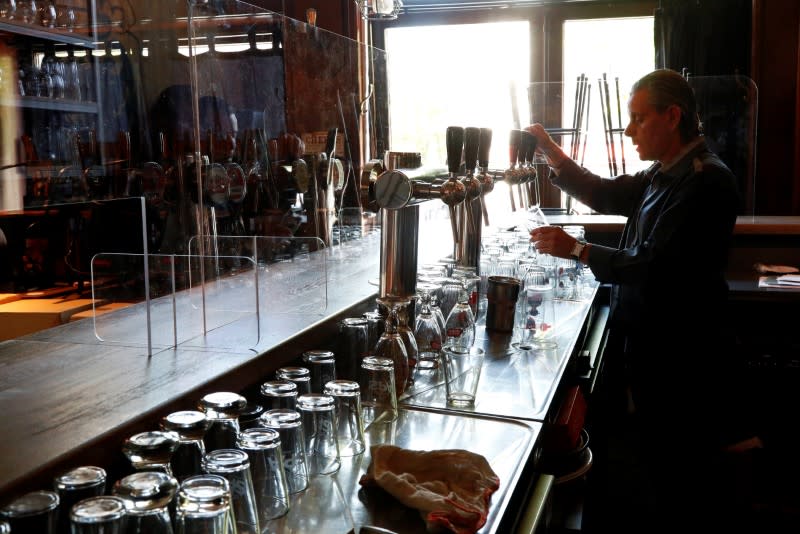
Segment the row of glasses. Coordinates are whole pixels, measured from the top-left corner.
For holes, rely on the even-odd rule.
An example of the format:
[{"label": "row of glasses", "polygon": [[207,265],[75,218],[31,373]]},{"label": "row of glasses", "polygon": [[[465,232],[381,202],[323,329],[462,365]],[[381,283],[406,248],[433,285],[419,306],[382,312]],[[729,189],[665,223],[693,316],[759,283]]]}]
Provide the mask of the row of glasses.
[{"label": "row of glasses", "polygon": [[[393,361],[370,355],[361,365],[367,393],[363,411],[361,404],[361,388],[357,382],[331,379],[324,385],[324,393],[298,394],[298,383],[304,388],[311,383],[310,373],[298,372],[295,377],[279,374],[280,378],[262,385],[262,396],[269,407],[276,405],[286,406],[265,411],[262,406],[250,403],[241,395],[231,392],[212,392],[198,401],[198,409],[171,413],[160,421],[161,430],[137,433],[124,441],[123,450],[135,472],[115,483],[112,496],[102,495],[105,485],[105,473],[99,468],[86,467],[61,477],[62,486],[88,490],[92,498],[102,497],[105,501],[83,502],[86,494],[74,493],[71,499],[62,496],[62,503],[83,503],[73,511],[78,520],[95,526],[127,518],[132,532],[170,533],[170,515],[180,532],[190,532],[199,525],[201,505],[195,502],[191,511],[180,506],[193,500],[189,496],[175,497],[184,488],[199,487],[198,477],[206,477],[205,485],[216,476],[227,481],[228,504],[222,507],[222,492],[205,488],[208,495],[220,493],[220,509],[231,507],[238,532],[259,532],[258,524],[288,512],[288,492],[301,491],[307,487],[307,476],[334,473],[338,469],[340,456],[361,454],[364,450],[364,421],[371,425],[395,421],[398,416]],[[15,510],[42,523],[27,531],[54,532],[59,496],[56,492],[40,492],[16,501],[13,507],[2,511],[3,518],[13,518]],[[308,351],[302,359],[315,370],[331,369],[332,354],[325,351]],[[234,528],[230,518],[221,523],[217,522],[204,523],[203,528]],[[264,495],[269,495],[271,505],[263,505]],[[295,469],[299,465],[303,466],[299,478]],[[281,452],[281,442],[286,444],[287,453]],[[269,449],[270,461],[259,457],[265,455]],[[218,516],[215,512],[206,515],[207,519]]]},{"label": "row of glasses", "polygon": [[[52,532],[123,532],[157,534],[172,533],[173,526],[180,532],[218,532],[261,533],[267,522],[288,512],[289,494],[306,489],[308,476],[330,474],[338,470],[340,456],[362,454],[365,447],[359,384],[353,381],[331,380],[324,387],[325,394],[310,393],[296,397],[296,409],[272,409],[260,414],[257,426],[236,432],[235,447],[207,449],[204,435],[216,424],[223,423],[218,434],[229,438],[229,431],[236,428],[235,410],[242,408],[242,397],[232,392],[217,392],[204,396],[198,404],[203,411],[185,411],[172,413],[162,418],[160,431],[141,432],[126,439],[122,449],[135,471],[113,485],[112,495],[104,495],[106,473],[100,468],[85,466],[66,472],[55,480],[56,491],[43,491],[26,494],[1,510],[0,514],[14,526],[14,531],[48,534]],[[382,420],[396,420],[397,407],[393,381],[394,367],[388,360],[369,358],[376,371],[377,386],[369,382],[367,388],[380,392],[369,399],[371,413]],[[296,383],[274,380],[274,386],[289,384],[296,393]],[[184,461],[176,464],[174,456],[179,450]],[[71,513],[62,517],[58,523],[59,511]],[[286,453],[282,453],[281,442],[286,445]],[[181,471],[181,481],[173,475]]]}]

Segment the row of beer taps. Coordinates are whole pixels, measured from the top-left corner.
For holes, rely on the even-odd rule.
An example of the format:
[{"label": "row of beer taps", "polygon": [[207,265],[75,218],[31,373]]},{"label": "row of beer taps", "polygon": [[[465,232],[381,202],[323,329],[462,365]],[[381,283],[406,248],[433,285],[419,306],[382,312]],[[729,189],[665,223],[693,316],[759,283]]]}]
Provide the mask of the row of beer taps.
[{"label": "row of beer taps", "polygon": [[534,155],[536,144],[535,136],[526,131],[517,129],[511,130],[509,141],[510,167],[503,171],[489,168],[489,156],[492,140],[492,129],[486,128],[450,126],[446,129],[447,179],[410,179],[402,169],[391,169],[381,174],[376,180],[374,189],[376,202],[379,207],[389,209],[399,209],[425,200],[438,198],[449,207],[451,227],[454,245],[454,258],[458,264],[472,266],[478,259],[463,257],[473,255],[464,251],[476,247],[463,244],[480,236],[480,218],[487,227],[489,219],[484,197],[493,190],[496,181],[503,180],[508,184],[512,209],[516,212],[517,206],[514,190],[516,189],[520,208],[525,208],[539,201],[538,186]]},{"label": "row of beer taps", "polygon": [[511,129],[509,139],[509,167],[503,172],[503,179],[509,186],[509,194],[512,211],[517,211],[517,206],[515,201],[514,190],[516,189],[520,207],[524,209],[540,203],[540,196],[537,167],[535,159],[535,151],[537,144],[536,138],[530,133],[524,130]]}]

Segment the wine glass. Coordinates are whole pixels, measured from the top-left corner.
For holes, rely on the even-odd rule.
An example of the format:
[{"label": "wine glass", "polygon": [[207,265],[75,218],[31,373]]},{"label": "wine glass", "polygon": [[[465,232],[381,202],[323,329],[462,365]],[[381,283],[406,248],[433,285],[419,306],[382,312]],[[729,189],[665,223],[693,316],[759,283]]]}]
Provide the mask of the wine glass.
[{"label": "wine glass", "polygon": [[554,309],[553,300],[555,295],[554,272],[543,266],[536,265],[530,267],[521,278],[521,289],[515,317],[515,341],[511,345],[520,350],[533,350],[539,348],[552,348],[555,344],[548,342],[552,333]]},{"label": "wine glass", "polygon": [[404,342],[397,329],[398,323],[398,309],[402,301],[395,299],[380,299],[379,302],[388,308],[388,315],[385,321],[385,327],[374,349],[374,357],[387,358],[394,362],[395,384],[396,393],[398,398],[404,393],[408,383],[409,368],[408,363],[408,356]]},{"label": "wine glass", "polygon": [[548,225],[547,219],[540,205],[540,200],[538,179],[538,175],[535,171],[535,167],[531,166],[530,168],[533,169],[532,178],[530,182],[528,190],[532,197],[530,205],[523,213],[524,219],[523,224],[528,233],[538,227]]},{"label": "wine glass", "polygon": [[547,226],[548,224],[547,218],[539,204],[537,203],[532,205],[522,212],[524,216],[524,226],[528,233],[529,233],[536,228],[543,226]]},{"label": "wine glass", "polygon": [[462,284],[458,294],[457,301],[448,314],[445,324],[445,336],[444,343],[450,346],[469,349],[474,344],[475,338],[475,319],[469,302],[469,298],[465,287]]},{"label": "wine glass", "polygon": [[438,288],[432,284],[417,284],[417,290],[421,305],[420,311],[416,317],[414,328],[414,336],[417,343],[418,350],[417,369],[426,370],[436,369],[439,365],[439,351],[441,350],[443,338],[442,331],[436,317],[431,308],[432,293]]},{"label": "wine glass", "polygon": [[[445,278],[441,277],[423,276],[425,277],[418,277],[418,284],[425,284],[434,286],[430,293],[430,308],[439,325],[440,330],[444,335],[445,323],[445,317],[440,305],[442,297],[442,288]],[[415,311],[415,315],[421,313],[421,303],[420,299],[417,299]]]},{"label": "wine glass", "polygon": [[401,338],[406,349],[408,364],[408,376],[409,386],[413,379],[413,375],[418,359],[419,350],[415,337],[413,329],[409,323],[409,308],[411,304],[411,299],[399,299],[397,306],[397,331]]},{"label": "wine glass", "polygon": [[515,317],[515,334],[516,340],[511,345],[518,350],[523,351],[542,349],[551,349],[556,347],[554,332],[555,317],[553,295],[554,291],[551,277],[546,269],[542,267],[530,267],[524,275]]}]

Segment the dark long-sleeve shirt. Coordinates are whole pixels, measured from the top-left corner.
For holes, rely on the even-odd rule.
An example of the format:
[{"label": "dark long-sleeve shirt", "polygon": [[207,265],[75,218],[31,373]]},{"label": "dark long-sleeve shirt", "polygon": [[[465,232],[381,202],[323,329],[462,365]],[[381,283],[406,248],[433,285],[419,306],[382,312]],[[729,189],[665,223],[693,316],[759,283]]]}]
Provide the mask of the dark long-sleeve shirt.
[{"label": "dark long-sleeve shirt", "polygon": [[652,333],[662,338],[671,332],[680,337],[683,328],[700,326],[692,322],[719,318],[728,294],[724,273],[739,203],[735,176],[700,138],[689,146],[687,151],[665,170],[659,162],[644,171],[609,179],[598,176],[568,160],[551,179],[553,183],[599,213],[627,216],[627,220],[618,249],[594,244],[589,250],[587,264],[599,281],[612,284],[612,326],[625,332],[646,336]]}]

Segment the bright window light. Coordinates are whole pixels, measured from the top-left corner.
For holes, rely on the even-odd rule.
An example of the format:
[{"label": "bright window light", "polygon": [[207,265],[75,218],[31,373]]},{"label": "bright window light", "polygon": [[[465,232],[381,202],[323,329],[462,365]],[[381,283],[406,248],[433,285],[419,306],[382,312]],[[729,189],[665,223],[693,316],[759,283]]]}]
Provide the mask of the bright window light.
[{"label": "bright window light", "polygon": [[[446,167],[445,133],[448,126],[487,127],[493,129],[493,140],[489,167],[506,168],[508,164],[508,131],[514,127],[510,89],[512,82],[517,87],[526,87],[530,77],[529,25],[527,21],[512,22],[393,28],[387,29],[385,36],[386,46],[391,150],[420,152],[425,167]],[[519,117],[527,117],[527,103],[519,102]]]},{"label": "bright window light", "polygon": [[[631,85],[639,78],[654,69],[654,17],[634,17],[630,18],[571,20],[564,22],[564,80],[574,80],[582,74],[586,75],[590,88],[588,119],[589,123],[584,165],[597,174],[610,176],[607,148],[603,140],[604,125],[598,86],[605,74],[609,90],[609,101],[613,128],[625,128],[628,122],[627,105]],[[620,149],[620,133],[615,133],[614,138],[618,175],[622,173],[623,153],[626,172],[630,173],[648,167],[652,162],[641,162],[628,137],[622,136],[625,143]],[[573,105],[573,99],[565,102],[569,110]]]}]

